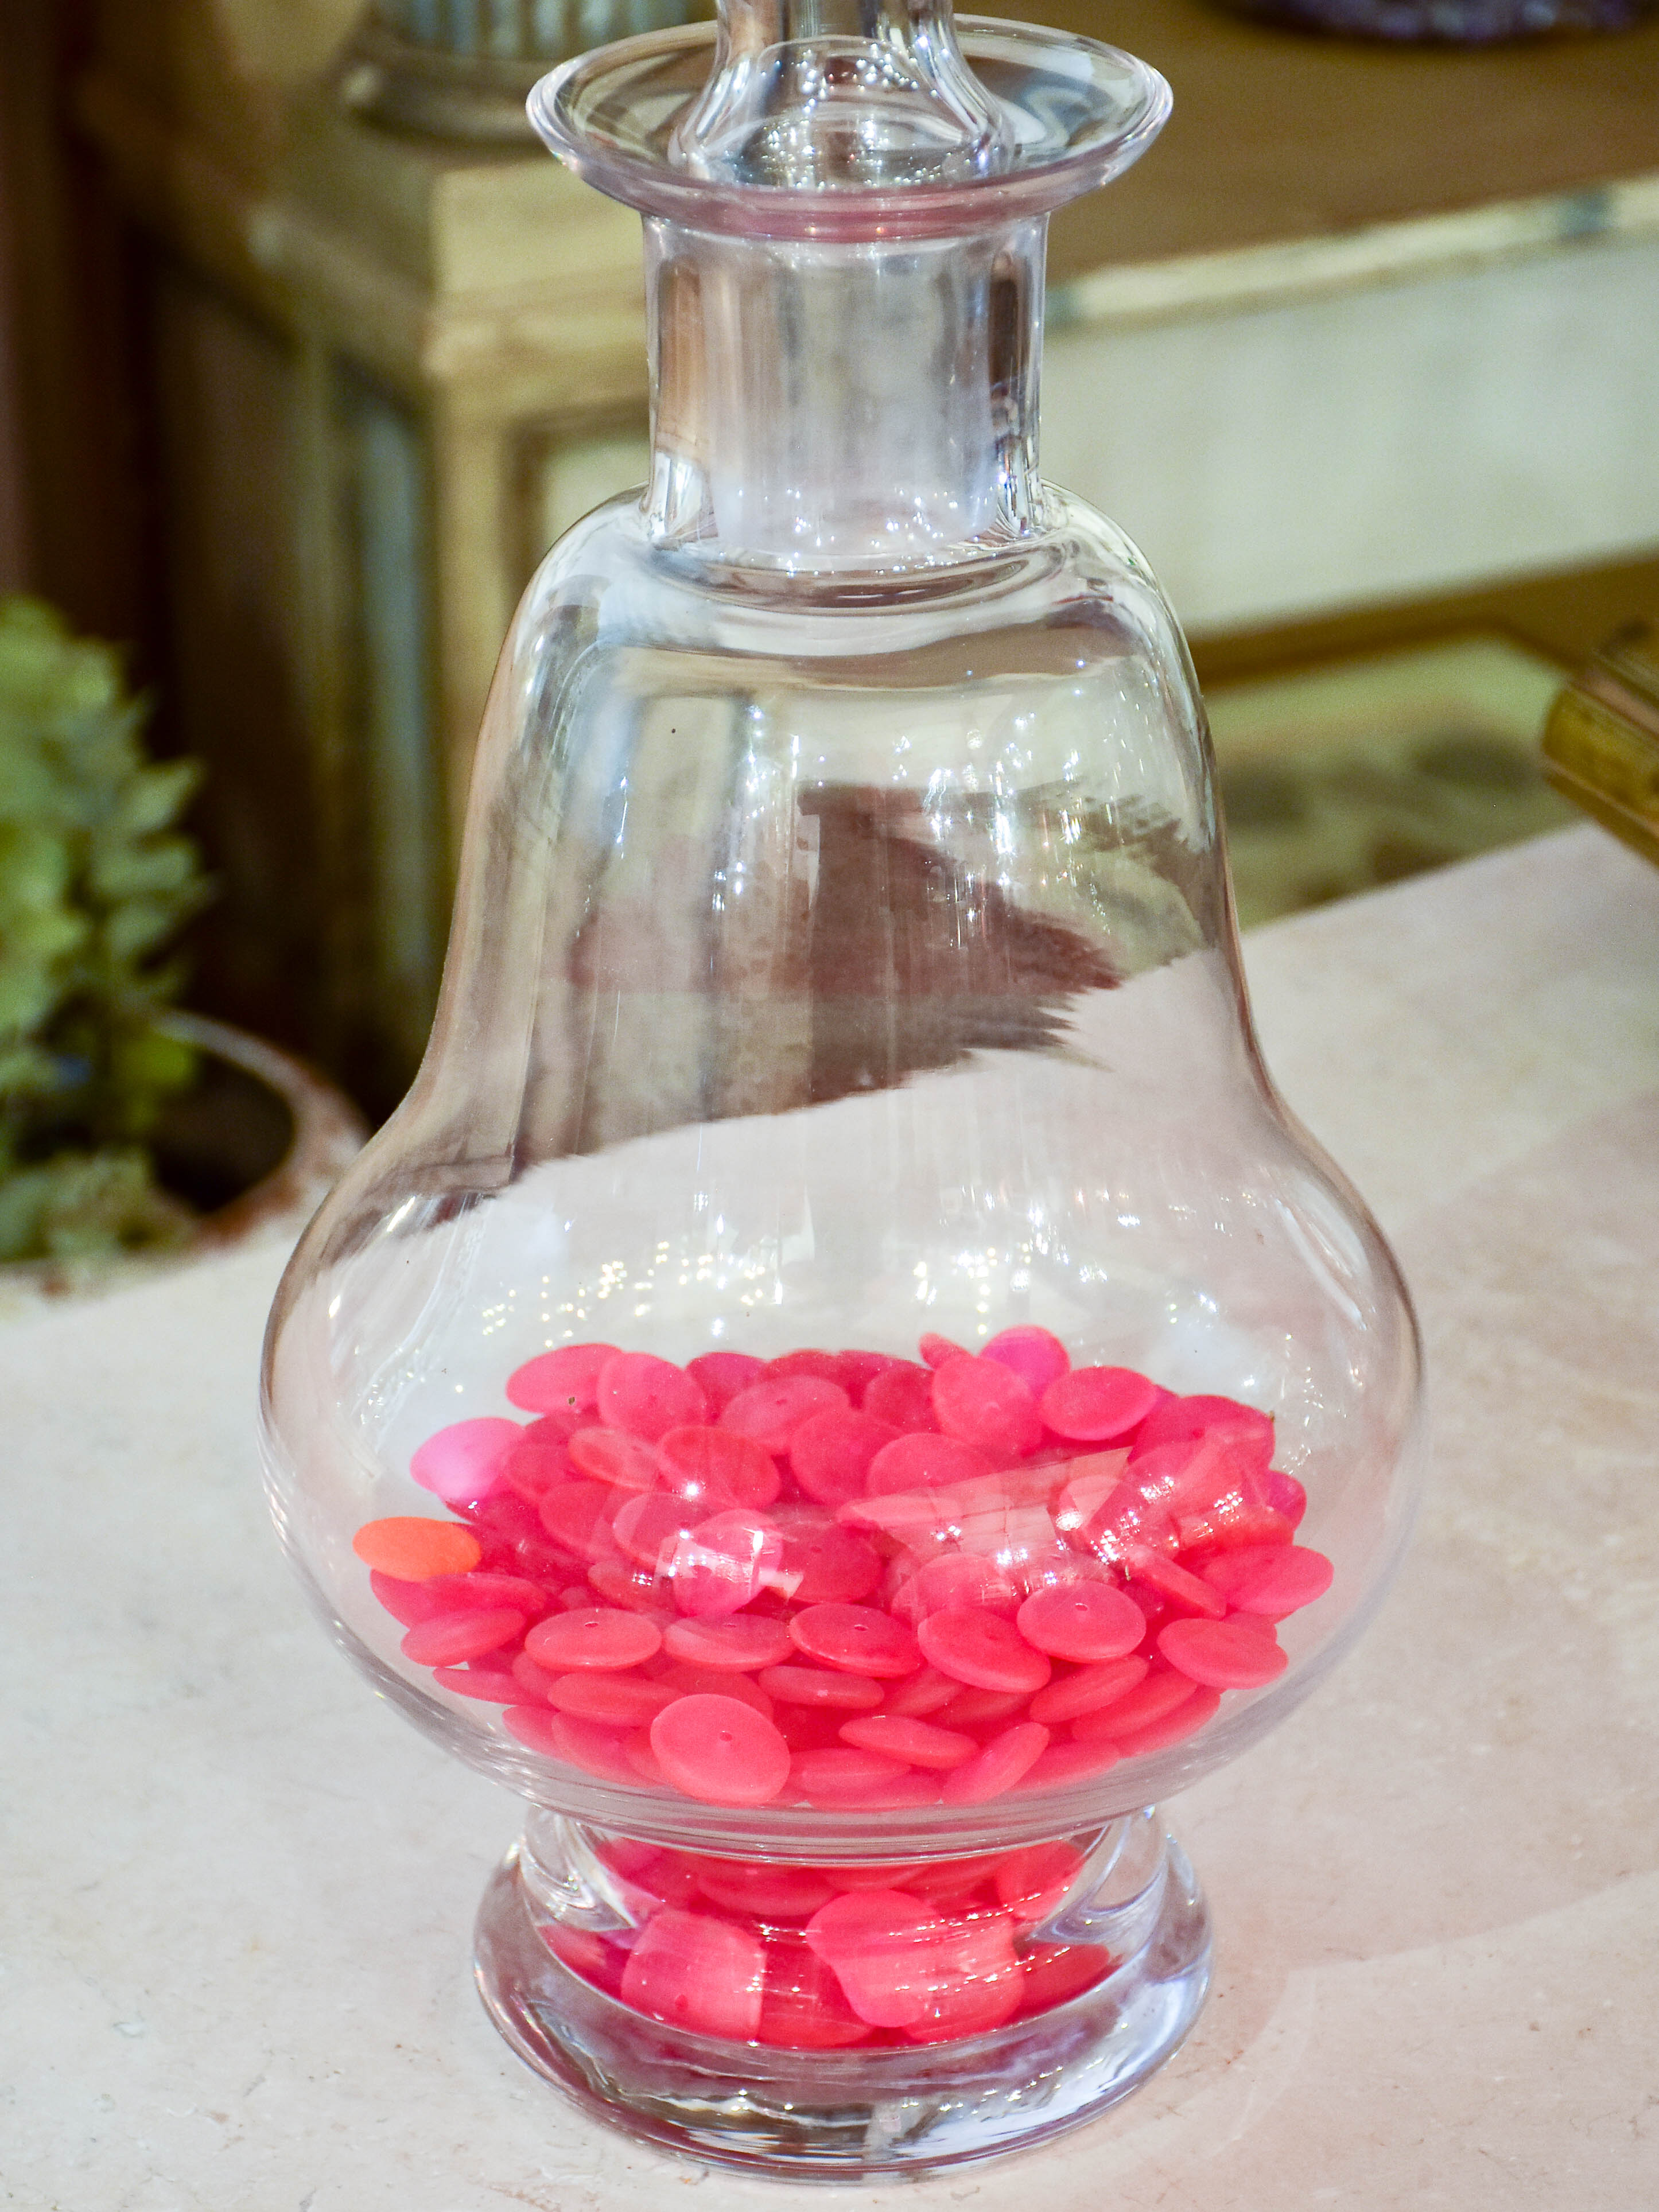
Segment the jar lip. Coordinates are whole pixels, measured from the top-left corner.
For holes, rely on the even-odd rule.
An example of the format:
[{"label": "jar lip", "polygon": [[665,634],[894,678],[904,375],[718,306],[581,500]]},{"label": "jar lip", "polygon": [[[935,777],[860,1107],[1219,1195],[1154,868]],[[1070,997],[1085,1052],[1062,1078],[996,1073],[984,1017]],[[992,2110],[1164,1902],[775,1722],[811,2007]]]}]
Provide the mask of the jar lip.
[{"label": "jar lip", "polygon": [[1036,218],[1109,180],[1133,163],[1162,128],[1172,106],[1169,84],[1157,70],[1115,47],[1064,32],[989,18],[957,17],[962,52],[1011,125],[1014,149],[1007,163],[992,173],[939,184],[801,188],[705,179],[673,165],[667,149],[677,123],[705,84],[718,27],[705,21],[599,47],[561,65],[538,82],[526,104],[531,123],[553,153],[596,190],[641,212],[695,230],[830,243],[941,238],[998,228]]}]

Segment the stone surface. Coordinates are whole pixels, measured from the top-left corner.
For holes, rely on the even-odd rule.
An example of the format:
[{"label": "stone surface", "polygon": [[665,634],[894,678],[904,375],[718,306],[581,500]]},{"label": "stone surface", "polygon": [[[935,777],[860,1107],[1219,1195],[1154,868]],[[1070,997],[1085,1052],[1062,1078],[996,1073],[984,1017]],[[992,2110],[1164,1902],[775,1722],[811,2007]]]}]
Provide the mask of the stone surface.
[{"label": "stone surface", "polygon": [[[1215,1990],[1189,2045],[1131,2104],[1047,2151],[914,2188],[846,2191],[860,2209],[995,2206],[1038,2190],[1051,2212],[1456,2207],[1456,2212],[1635,2212],[1654,2202],[1659,2141],[1650,2044],[1659,1978],[1659,1535],[1651,1510],[1659,1236],[1659,878],[1596,830],[1577,830],[1259,933],[1246,949],[1267,1052],[1288,1096],[1375,1203],[1413,1280],[1428,1341],[1437,1442],[1427,1510],[1401,1579],[1370,1634],[1332,1680],[1265,1745],[1176,1807],[1219,1928]],[[277,1261],[261,1251],[0,1334],[7,1451],[4,2002],[0,2008],[4,2202],[26,2212],[653,2211],[701,2187],[709,2204],[817,2212],[821,2193],[745,2182],[663,2160],[579,2118],[499,2044],[469,1986],[468,1930],[484,1875],[515,1828],[514,1804],[379,1710],[307,1617],[264,1523],[253,1445],[253,1367]]]}]

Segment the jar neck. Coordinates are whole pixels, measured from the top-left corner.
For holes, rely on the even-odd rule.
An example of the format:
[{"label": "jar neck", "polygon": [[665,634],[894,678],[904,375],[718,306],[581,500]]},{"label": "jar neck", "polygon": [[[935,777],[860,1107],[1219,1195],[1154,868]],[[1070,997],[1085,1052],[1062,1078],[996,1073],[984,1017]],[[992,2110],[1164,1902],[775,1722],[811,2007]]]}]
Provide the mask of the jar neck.
[{"label": "jar neck", "polygon": [[653,377],[653,462],[647,517],[655,542],[722,559],[805,572],[945,565],[1026,534],[1042,520],[1036,436],[1047,219],[1036,218],[995,232],[949,239],[851,243],[768,240],[696,232],[654,218],[644,225]]}]

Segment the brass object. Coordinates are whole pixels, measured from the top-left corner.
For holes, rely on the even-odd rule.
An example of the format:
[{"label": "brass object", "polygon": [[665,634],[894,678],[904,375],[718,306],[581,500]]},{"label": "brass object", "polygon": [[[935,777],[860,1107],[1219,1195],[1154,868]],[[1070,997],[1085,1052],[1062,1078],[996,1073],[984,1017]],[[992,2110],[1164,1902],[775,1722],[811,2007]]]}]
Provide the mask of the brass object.
[{"label": "brass object", "polygon": [[1556,788],[1649,860],[1659,865],[1659,621],[1647,619],[1625,626],[1601,647],[1581,674],[1559,696],[1550,712],[1542,742],[1547,775]]}]

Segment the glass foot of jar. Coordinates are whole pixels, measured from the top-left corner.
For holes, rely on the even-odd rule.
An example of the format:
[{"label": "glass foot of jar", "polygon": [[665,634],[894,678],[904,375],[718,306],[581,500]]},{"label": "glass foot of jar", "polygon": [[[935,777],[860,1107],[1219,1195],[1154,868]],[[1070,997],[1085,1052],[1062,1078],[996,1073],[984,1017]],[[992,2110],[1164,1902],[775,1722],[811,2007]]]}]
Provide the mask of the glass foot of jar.
[{"label": "glass foot of jar", "polygon": [[[837,1870],[762,1867],[663,1852],[538,1814],[489,1882],[476,1923],[476,1973],[486,2009],[517,2054],[589,2112],[633,2135],[699,2160],[794,2179],[848,2181],[924,2172],[1023,2149],[1087,2120],[1132,2092],[1175,2052],[1196,2019],[1208,1985],[1212,1943],[1206,1907],[1186,1856],[1152,1811],[1086,1836],[1023,1852],[888,1870],[935,1942],[986,1958],[987,1928],[1009,1917],[996,1903],[1000,1869],[1039,1863],[1042,1852],[1073,1853],[1078,1877],[1012,1905],[1024,1974],[1022,2009],[987,2032],[949,2035],[950,2012],[901,2033],[866,2028],[843,2008],[846,2033],[805,1990],[828,1978],[797,1926],[768,1930],[752,1914],[725,1919],[688,1886],[699,1869],[731,1868],[738,1882],[807,1882]],[[678,1958],[690,2002],[720,2002],[740,1979],[744,1946],[766,1936],[768,1998],[758,2040],[682,2027],[639,2010],[641,1973],[617,1966],[643,1949],[653,1909],[664,1928],[726,1929],[731,1960]],[[896,1983],[889,1954],[867,1987],[853,1967],[842,1978],[868,2014]],[[826,1929],[855,1898],[873,1899],[870,1875],[852,1868]],[[633,1870],[649,1860],[656,1870],[643,1876],[679,1900],[641,1902]],[[951,1892],[950,1868],[984,1871],[979,1892]],[[785,2005],[772,1997],[779,1955],[785,1959]],[[653,1988],[672,1990],[677,1966],[672,1954]]]}]

